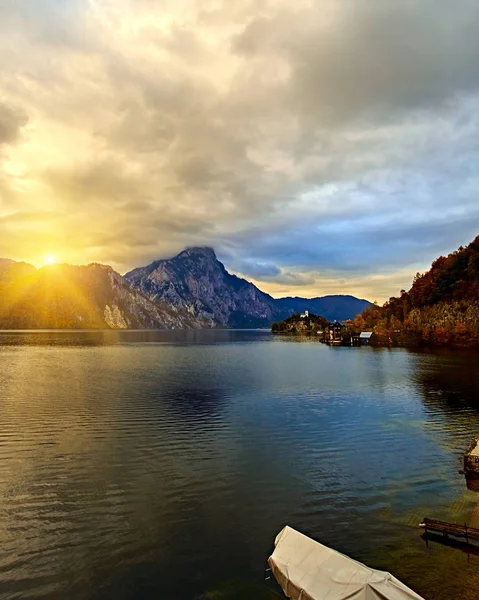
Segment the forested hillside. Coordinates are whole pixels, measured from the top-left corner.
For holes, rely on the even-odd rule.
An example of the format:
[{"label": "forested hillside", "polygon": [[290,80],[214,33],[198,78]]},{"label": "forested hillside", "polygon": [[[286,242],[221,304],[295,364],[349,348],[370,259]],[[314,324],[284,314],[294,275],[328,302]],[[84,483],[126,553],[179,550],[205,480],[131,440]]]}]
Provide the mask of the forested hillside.
[{"label": "forested hillside", "polygon": [[328,320],[321,316],[310,314],[304,318],[298,313],[294,313],[294,314],[280,322],[273,322],[271,328],[273,333],[316,333],[325,329],[328,324]]},{"label": "forested hillside", "polygon": [[391,298],[382,307],[374,306],[367,309],[362,313],[365,328],[372,329],[377,333],[400,343],[408,343],[463,346],[479,346],[479,236],[466,247],[461,247],[446,257],[442,256],[435,260],[430,270],[423,274],[417,274],[409,291],[402,290],[400,296]]}]

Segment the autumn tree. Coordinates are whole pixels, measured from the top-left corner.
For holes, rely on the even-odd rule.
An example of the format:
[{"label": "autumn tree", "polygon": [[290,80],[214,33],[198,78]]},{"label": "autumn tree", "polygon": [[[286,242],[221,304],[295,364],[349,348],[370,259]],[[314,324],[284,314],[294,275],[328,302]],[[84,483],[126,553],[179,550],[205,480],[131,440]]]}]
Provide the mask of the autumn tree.
[{"label": "autumn tree", "polygon": [[354,326],[357,330],[362,331],[366,328],[366,322],[362,315],[360,314],[359,314],[354,318],[353,323]]}]

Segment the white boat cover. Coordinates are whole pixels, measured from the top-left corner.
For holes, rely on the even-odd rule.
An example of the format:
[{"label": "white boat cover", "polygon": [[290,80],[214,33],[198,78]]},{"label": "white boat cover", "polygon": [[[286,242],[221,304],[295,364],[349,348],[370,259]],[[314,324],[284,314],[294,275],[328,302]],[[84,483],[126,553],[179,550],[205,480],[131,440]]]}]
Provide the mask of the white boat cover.
[{"label": "white boat cover", "polygon": [[275,538],[275,549],[268,562],[276,579],[287,597],[293,600],[425,600],[420,596],[412,591],[389,573],[373,569],[319,543],[287,526]]}]

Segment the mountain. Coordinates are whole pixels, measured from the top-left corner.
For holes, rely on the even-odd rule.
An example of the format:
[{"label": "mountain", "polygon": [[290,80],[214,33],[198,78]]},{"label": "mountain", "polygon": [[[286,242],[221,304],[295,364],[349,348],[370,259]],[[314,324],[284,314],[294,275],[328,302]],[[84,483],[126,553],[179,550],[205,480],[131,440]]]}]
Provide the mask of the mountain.
[{"label": "mountain", "polygon": [[50,265],[37,270],[31,265],[3,260],[0,264],[0,329],[73,328],[181,328],[205,326],[201,319],[178,308],[168,306],[161,302],[157,303],[151,301],[138,291],[131,289],[111,267],[95,264],[86,266]]},{"label": "mountain", "polygon": [[[26,277],[30,275],[36,271],[35,267],[27,263],[23,262],[16,262],[12,260],[2,258],[0,261],[0,285],[2,282],[5,283],[12,282],[21,278]],[[1,296],[0,299],[1,302]]]},{"label": "mountain", "polygon": [[156,261],[145,267],[134,269],[123,277],[108,266],[97,264],[85,266],[49,265],[37,270],[30,264],[0,258],[0,329],[75,328],[131,328],[150,329],[157,328],[266,327],[291,315],[305,310],[326,316],[329,320],[352,318],[369,303],[350,296],[332,296],[308,300],[300,298],[275,299],[244,279],[229,274],[210,247],[188,248],[172,259]]},{"label": "mountain", "polygon": [[276,299],[276,307],[285,315],[283,318],[294,313],[302,313],[306,310],[313,314],[320,315],[330,321],[339,320],[337,321],[351,319],[372,305],[369,301],[349,295],[328,295],[330,296],[318,297],[309,299],[297,297],[288,297]]},{"label": "mountain", "polygon": [[207,322],[210,327],[220,326],[239,327],[269,326],[273,321],[284,319],[294,313],[308,310],[332,320],[352,318],[369,306],[369,302],[349,296],[329,296],[311,299],[295,298],[275,299],[244,279],[228,273],[224,266],[217,258],[213,249],[206,247],[197,247],[187,249],[171,259],[158,260],[145,267],[134,269],[123,277],[134,289],[139,290],[154,302],[161,301],[195,315]]},{"label": "mountain", "polygon": [[396,340],[400,343],[467,346],[479,346],[479,235],[466,247],[461,247],[446,257],[442,256],[433,262],[430,270],[423,274],[417,274],[409,291],[402,291],[400,297],[393,297],[381,307],[371,307],[363,312],[362,316],[368,328],[373,328],[379,334]]},{"label": "mountain", "polygon": [[227,272],[223,264],[217,260],[214,249],[206,247],[188,248],[172,259],[158,260],[143,268],[138,268],[126,274],[124,278],[133,288],[140,291],[155,302],[161,301],[197,316],[209,326],[252,327],[269,325],[275,318],[275,300],[249,282]]},{"label": "mountain", "polygon": [[0,268],[2,268],[2,267],[10,264],[14,264],[16,262],[12,260],[7,258],[0,258]]}]

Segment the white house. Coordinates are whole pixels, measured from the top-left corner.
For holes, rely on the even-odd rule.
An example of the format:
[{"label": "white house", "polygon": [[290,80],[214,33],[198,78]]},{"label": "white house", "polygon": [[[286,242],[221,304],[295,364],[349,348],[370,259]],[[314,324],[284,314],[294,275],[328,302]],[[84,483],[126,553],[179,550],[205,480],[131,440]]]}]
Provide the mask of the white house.
[{"label": "white house", "polygon": [[301,313],[300,318],[305,318],[309,317],[309,311],[307,310],[302,314]]}]

